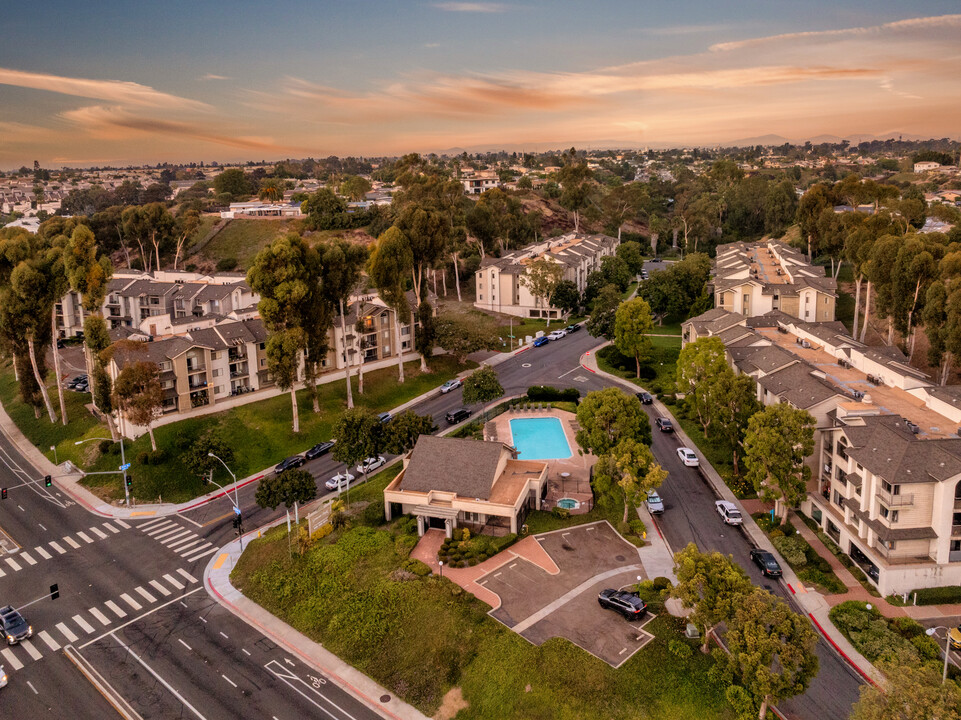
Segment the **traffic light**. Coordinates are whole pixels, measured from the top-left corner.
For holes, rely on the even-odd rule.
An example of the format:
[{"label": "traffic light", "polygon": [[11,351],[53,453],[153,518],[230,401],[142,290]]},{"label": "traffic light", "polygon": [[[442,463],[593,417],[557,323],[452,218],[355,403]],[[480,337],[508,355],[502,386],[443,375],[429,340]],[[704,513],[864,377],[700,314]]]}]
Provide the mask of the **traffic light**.
[{"label": "traffic light", "polygon": [[5,488],[0,488],[0,499],[4,500],[7,499],[8,495],[8,489],[4,487]]},{"label": "traffic light", "polygon": [[49,474],[44,477],[44,483],[45,487],[49,487],[48,488],[52,486],[52,478]]},{"label": "traffic light", "polygon": [[50,585],[50,600],[54,600],[59,598],[59,591],[58,584],[57,583]]},{"label": "traffic light", "polygon": [[125,481],[126,488],[131,489],[132,487],[132,477],[129,475],[125,475],[124,479]]}]

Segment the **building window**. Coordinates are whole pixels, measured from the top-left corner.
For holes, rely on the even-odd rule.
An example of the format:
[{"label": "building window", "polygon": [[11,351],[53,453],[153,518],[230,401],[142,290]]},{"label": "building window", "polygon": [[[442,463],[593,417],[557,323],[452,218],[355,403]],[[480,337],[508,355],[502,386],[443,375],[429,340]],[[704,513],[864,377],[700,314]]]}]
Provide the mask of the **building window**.
[{"label": "building window", "polygon": [[213,360],[215,360],[219,358],[219,352],[214,351],[213,353],[212,351],[211,358]]},{"label": "building window", "polygon": [[404,336],[409,336],[411,330],[410,326],[403,326],[401,330],[401,335]]},{"label": "building window", "polygon": [[214,393],[217,394],[221,394],[222,390],[222,386],[215,386]]},{"label": "building window", "polygon": [[839,507],[843,507],[842,503],[843,499],[840,493],[835,489],[833,493],[832,499],[835,505]]},{"label": "building window", "polygon": [[222,371],[218,368],[217,368],[213,370],[213,377],[219,377],[221,372]]},{"label": "building window", "polygon": [[482,301],[484,300],[484,298],[483,294],[479,294],[479,300]]},{"label": "building window", "polygon": [[880,505],[880,511],[879,513],[881,517],[886,519],[893,524],[897,522],[898,518],[899,511],[895,510],[891,510],[883,505]]}]

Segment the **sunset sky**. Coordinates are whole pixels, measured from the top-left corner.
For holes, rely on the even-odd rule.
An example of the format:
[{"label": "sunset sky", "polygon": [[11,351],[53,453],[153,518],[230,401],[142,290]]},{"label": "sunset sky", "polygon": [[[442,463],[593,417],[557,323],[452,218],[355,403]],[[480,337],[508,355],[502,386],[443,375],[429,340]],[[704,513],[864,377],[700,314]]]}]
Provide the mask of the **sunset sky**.
[{"label": "sunset sky", "polygon": [[887,0],[835,0],[710,2],[687,0],[506,0],[500,3],[397,0],[221,3],[171,0],[161,3],[50,0],[23,4],[4,14],[0,61],[0,168],[9,169],[38,160],[47,167],[192,161],[225,161],[442,151],[448,148],[578,146],[715,144],[774,133],[796,141],[820,135],[882,135],[893,132],[925,137],[961,137],[961,16],[957,0],[894,2]]}]

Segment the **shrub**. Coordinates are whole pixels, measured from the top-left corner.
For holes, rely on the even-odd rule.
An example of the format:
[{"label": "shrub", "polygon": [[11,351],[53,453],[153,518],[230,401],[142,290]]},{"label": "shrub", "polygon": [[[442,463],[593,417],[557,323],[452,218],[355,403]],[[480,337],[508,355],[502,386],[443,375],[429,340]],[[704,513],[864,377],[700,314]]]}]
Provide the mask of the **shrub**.
[{"label": "shrub", "polygon": [[782,538],[785,536],[783,531],[779,528],[776,529],[769,532],[769,536],[772,541],[778,538]]},{"label": "shrub", "polygon": [[564,508],[558,507],[554,507],[551,511],[551,513],[554,517],[562,519],[566,519],[570,517],[570,511]]},{"label": "shrub", "polygon": [[807,562],[806,552],[807,544],[800,538],[788,537],[786,536],[773,539],[772,542],[777,550],[792,567],[796,568],[804,566]]},{"label": "shrub", "polygon": [[947,604],[961,603],[961,586],[943,586],[945,587],[928,588],[913,590],[909,595],[911,598],[916,592],[918,605]]},{"label": "shrub", "polygon": [[167,451],[163,448],[159,448],[155,451],[152,451],[149,455],[149,464],[156,465],[162,465],[167,459]]},{"label": "shrub", "polygon": [[636,536],[640,537],[644,535],[646,531],[646,527],[643,521],[639,518],[636,518],[629,521],[628,525],[632,534]]},{"label": "shrub", "polygon": [[517,541],[518,537],[516,533],[509,533],[509,534],[492,540],[491,546],[495,554],[505,549]]},{"label": "shrub", "polygon": [[234,270],[238,264],[238,259],[231,257],[226,257],[219,260],[216,265],[216,271],[225,272]]},{"label": "shrub", "polygon": [[316,541],[321,539],[329,535],[333,530],[333,526],[329,523],[325,523],[310,536],[311,541]]},{"label": "shrub", "polygon": [[465,528],[462,529],[462,539],[463,541],[467,541],[470,539],[471,535],[469,529],[465,527]]},{"label": "shrub", "polygon": [[530,386],[527,391],[527,395],[530,401],[558,401],[579,402],[580,392],[576,388],[558,389],[551,386]]},{"label": "shrub", "polygon": [[804,582],[820,585],[830,593],[837,594],[843,593],[847,591],[847,586],[832,574],[826,573],[812,566],[804,566],[797,571],[798,577]]},{"label": "shrub", "polygon": [[940,646],[938,642],[922,633],[921,635],[915,636],[910,638],[910,642],[917,650],[922,660],[936,660],[940,658]]},{"label": "shrub", "polygon": [[653,589],[659,591],[668,589],[672,587],[672,582],[667,578],[663,576],[658,576],[653,579],[652,584]]},{"label": "shrub", "polygon": [[361,514],[361,523],[368,526],[376,527],[384,523],[385,519],[384,502],[381,500],[372,502],[365,507]]},{"label": "shrub", "polygon": [[690,645],[678,639],[671,639],[668,644],[668,649],[670,653],[681,659],[685,659],[689,658],[693,655],[693,651]]},{"label": "shrub", "polygon": [[115,443],[109,440],[101,440],[98,444],[98,449],[101,454],[105,454],[111,451]]},{"label": "shrub", "polygon": [[425,577],[431,574],[431,568],[421,561],[414,559],[408,559],[403,564],[404,569],[420,577]]}]

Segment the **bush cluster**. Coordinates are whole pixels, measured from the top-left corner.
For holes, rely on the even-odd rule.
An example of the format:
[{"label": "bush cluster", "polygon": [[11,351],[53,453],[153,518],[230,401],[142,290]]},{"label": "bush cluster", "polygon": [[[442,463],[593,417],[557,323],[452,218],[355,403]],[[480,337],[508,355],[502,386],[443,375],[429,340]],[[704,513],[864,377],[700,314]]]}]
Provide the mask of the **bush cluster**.
[{"label": "bush cluster", "polygon": [[961,603],[961,586],[945,586],[943,587],[927,588],[914,590],[909,594],[909,598],[913,598],[914,594],[917,593],[917,605],[923,605],[957,603]]},{"label": "bush cluster", "polygon": [[438,559],[450,567],[459,568],[476,565],[490,558],[517,540],[517,534],[509,534],[499,538],[482,535],[467,539],[447,538],[438,553]]},{"label": "bush cluster", "polygon": [[549,386],[530,386],[527,391],[528,399],[532,401],[559,401],[578,402],[581,393],[575,388],[560,389]]},{"label": "bush cluster", "polygon": [[939,657],[939,648],[937,642],[925,635],[922,626],[910,618],[899,618],[895,621],[885,619],[875,607],[868,611],[865,602],[849,601],[840,604],[830,611],[830,619],[834,624],[869,661],[899,664],[918,663],[927,660],[933,660]]},{"label": "bush cluster", "polygon": [[690,658],[693,654],[693,651],[690,645],[683,641],[678,639],[671,639],[668,644],[668,648],[669,652],[679,658],[684,659]]}]

